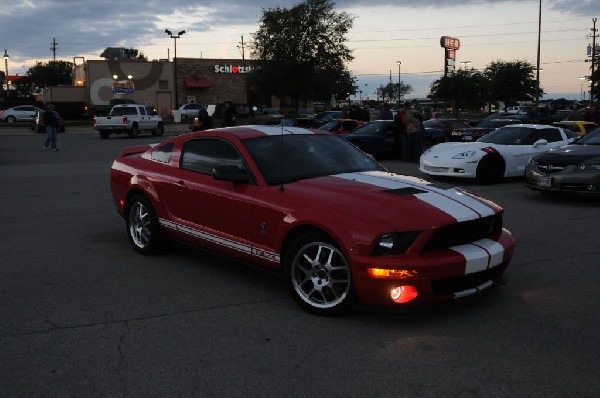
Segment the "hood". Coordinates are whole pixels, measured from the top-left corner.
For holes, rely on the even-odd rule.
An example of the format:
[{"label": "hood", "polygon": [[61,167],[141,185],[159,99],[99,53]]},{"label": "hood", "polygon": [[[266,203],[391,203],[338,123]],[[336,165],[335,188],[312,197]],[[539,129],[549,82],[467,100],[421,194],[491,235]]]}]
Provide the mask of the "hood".
[{"label": "hood", "polygon": [[481,150],[488,147],[495,148],[495,144],[486,143],[478,142],[448,142],[446,143],[441,143],[434,146],[426,153],[427,157],[433,156],[434,157],[436,156],[445,158],[447,157],[451,157],[462,152],[469,151]]},{"label": "hood", "polygon": [[535,161],[547,162],[551,161],[556,163],[569,164],[578,164],[586,160],[598,157],[600,157],[600,145],[582,145],[572,144],[552,149],[548,151],[535,156]]},{"label": "hood", "polygon": [[489,201],[457,188],[428,182],[418,178],[380,171],[342,174],[299,181],[286,186],[286,191],[303,204],[303,208],[308,212],[318,212],[332,218],[341,218],[342,222],[350,220],[362,223],[385,225],[391,230],[425,230],[449,224],[490,216],[502,211],[500,207]]}]

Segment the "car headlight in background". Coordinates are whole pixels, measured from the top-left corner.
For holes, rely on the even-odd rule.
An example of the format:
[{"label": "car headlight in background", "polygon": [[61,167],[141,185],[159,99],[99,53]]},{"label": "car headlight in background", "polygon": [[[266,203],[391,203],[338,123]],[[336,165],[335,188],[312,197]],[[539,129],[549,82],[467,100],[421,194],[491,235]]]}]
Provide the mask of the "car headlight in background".
[{"label": "car headlight in background", "polygon": [[474,157],[477,152],[478,151],[474,150],[472,151],[468,151],[462,152],[453,156],[452,159],[469,159],[473,157]]},{"label": "car headlight in background", "polygon": [[376,244],[373,251],[373,255],[381,255],[400,254],[404,253],[417,237],[419,235],[419,231],[410,231],[408,232],[396,232],[383,234],[379,239]]},{"label": "car headlight in background", "polygon": [[583,171],[596,171],[600,170],[600,164],[581,164],[578,166],[578,170]]}]

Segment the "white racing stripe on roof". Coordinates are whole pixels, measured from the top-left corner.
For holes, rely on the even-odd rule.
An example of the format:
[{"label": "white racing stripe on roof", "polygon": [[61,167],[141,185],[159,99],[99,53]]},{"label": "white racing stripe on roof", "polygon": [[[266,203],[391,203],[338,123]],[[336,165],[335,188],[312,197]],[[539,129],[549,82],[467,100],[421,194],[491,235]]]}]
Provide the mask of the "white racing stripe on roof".
[{"label": "white racing stripe on roof", "polygon": [[303,128],[287,126],[283,126],[279,125],[278,126],[259,125],[255,125],[246,127],[270,136],[296,134],[314,134],[313,132],[307,129]]},{"label": "white racing stripe on roof", "polygon": [[[415,188],[430,192],[415,194],[414,197],[442,211],[456,219],[458,222],[472,220],[481,217],[481,213],[474,210],[461,201],[467,196],[465,195],[458,195],[456,190],[451,189],[447,192],[443,190],[437,190],[433,189],[426,184],[421,184],[411,181],[407,182],[399,176],[384,172],[368,172],[364,173],[346,173],[333,176],[388,189]],[[486,208],[492,213],[486,215],[494,214],[492,209]]]}]

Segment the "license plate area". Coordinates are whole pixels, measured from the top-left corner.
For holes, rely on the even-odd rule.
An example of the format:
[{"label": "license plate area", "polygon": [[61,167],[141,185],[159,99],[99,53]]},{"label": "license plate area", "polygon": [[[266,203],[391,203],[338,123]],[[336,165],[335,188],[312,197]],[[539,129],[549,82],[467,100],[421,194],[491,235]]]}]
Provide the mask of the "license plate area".
[{"label": "license plate area", "polygon": [[536,182],[536,186],[540,188],[545,188],[547,189],[552,187],[552,177],[542,176],[541,176],[537,178]]}]

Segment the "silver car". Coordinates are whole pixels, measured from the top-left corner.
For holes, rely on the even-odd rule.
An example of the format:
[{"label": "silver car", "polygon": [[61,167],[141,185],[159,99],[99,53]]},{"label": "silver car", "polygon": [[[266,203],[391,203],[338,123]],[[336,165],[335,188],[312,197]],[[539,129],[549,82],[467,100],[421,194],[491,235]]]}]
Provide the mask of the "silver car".
[{"label": "silver car", "polygon": [[181,119],[183,120],[190,119],[192,120],[197,117],[200,110],[205,108],[202,105],[198,104],[185,104],[180,107]]},{"label": "silver car", "polygon": [[22,122],[25,121],[30,122],[34,120],[37,112],[42,110],[42,109],[29,105],[22,105],[18,106],[4,110],[5,111],[0,110],[0,121],[4,121],[8,123]]}]

